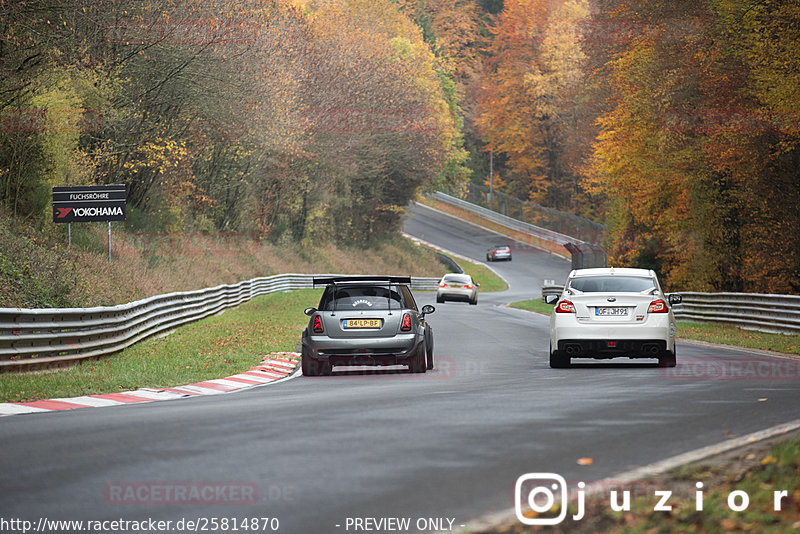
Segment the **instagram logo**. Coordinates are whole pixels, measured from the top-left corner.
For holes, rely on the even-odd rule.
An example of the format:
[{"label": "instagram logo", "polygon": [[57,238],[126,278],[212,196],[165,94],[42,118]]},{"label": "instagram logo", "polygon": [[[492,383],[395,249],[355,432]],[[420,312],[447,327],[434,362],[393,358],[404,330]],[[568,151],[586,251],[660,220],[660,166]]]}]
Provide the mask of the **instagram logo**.
[{"label": "instagram logo", "polygon": [[[567,512],[567,485],[565,480],[562,476],[552,473],[528,473],[519,477],[516,482],[514,500],[517,519],[525,525],[557,525],[565,520]],[[523,504],[525,504],[538,515],[550,511],[556,503],[557,493],[561,504],[558,516],[554,517],[526,517]]]}]

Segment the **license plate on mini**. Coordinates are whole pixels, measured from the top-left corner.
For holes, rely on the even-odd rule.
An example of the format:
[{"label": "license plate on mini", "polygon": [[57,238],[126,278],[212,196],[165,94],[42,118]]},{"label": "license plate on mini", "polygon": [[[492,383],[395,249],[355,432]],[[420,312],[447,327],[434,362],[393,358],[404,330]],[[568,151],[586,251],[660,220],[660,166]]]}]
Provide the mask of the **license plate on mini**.
[{"label": "license plate on mini", "polygon": [[381,319],[344,319],[342,322],[342,327],[345,329],[377,329],[381,328]]},{"label": "license plate on mini", "polygon": [[615,316],[615,317],[628,315],[628,308],[610,307],[596,307],[595,310],[595,315],[598,316]]}]

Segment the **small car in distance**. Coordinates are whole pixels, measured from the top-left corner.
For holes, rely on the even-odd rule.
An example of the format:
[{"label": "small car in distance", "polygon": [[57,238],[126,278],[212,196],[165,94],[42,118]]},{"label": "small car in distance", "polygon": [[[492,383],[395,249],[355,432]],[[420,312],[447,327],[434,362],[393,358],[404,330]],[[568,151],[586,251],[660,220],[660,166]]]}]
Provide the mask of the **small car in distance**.
[{"label": "small car in distance", "polygon": [[512,261],[512,255],[511,250],[509,246],[498,245],[489,249],[486,254],[487,261],[496,261],[503,260]]},{"label": "small car in distance", "polygon": [[570,274],[561,295],[548,295],[545,301],[555,305],[550,320],[550,367],[557,368],[569,367],[572,358],[608,359],[617,357],[640,358],[657,358],[661,367],[674,367],[676,363],[676,323],[670,306],[682,302],[681,295],[666,296],[662,291],[656,275],[652,270],[617,268],[574,269]]},{"label": "small car in distance", "polygon": [[436,298],[437,303],[443,303],[447,300],[457,300],[469,302],[470,305],[477,305],[478,299],[478,289],[479,285],[467,274],[461,274],[451,273],[443,276],[439,283]]},{"label": "small car in distance", "polygon": [[433,367],[433,332],[425,317],[436,309],[428,304],[419,309],[409,288],[411,277],[377,276],[338,276],[313,279],[314,284],[326,286],[317,308],[308,308],[303,312],[311,319],[301,338],[301,368],[304,376],[329,375],[334,366],[372,366],[407,365],[412,373],[424,373]]}]

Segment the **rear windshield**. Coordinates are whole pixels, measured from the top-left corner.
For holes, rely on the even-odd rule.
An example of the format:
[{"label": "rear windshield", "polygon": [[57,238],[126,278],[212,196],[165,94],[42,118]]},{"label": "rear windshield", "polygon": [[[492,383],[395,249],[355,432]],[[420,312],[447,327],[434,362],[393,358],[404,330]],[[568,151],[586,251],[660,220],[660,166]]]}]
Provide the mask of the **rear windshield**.
[{"label": "rear windshield", "polygon": [[356,286],[336,287],[334,292],[334,287],[328,286],[321,299],[319,309],[324,311],[343,310],[377,310],[398,309],[402,308],[402,298],[396,286],[386,287],[372,286]]},{"label": "rear windshield", "polygon": [[455,274],[457,275],[445,275],[443,279],[444,281],[449,282],[470,283],[471,279],[469,275],[461,275]]},{"label": "rear windshield", "polygon": [[571,281],[570,288],[581,292],[630,292],[635,293],[647,291],[655,287],[654,281],[650,278],[636,277],[610,276],[596,276],[594,277],[576,278]]}]

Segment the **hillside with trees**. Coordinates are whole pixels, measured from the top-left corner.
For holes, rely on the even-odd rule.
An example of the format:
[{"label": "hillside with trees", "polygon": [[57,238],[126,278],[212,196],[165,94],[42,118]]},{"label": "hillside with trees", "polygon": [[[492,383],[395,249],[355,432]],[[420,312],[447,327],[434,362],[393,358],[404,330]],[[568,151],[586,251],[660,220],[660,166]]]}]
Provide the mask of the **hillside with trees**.
[{"label": "hillside with trees", "polygon": [[466,181],[485,182],[492,153],[498,188],[516,197],[605,222],[612,264],[655,268],[674,289],[800,293],[800,29],[800,6],[777,0],[677,0],[239,0],[116,0],[110,3],[81,0],[0,1],[0,201],[11,216],[49,225],[51,186],[124,183],[130,192],[128,229],[152,232],[243,232],[271,242],[364,244],[394,235],[406,204],[422,190],[446,188],[458,192]]}]

